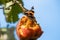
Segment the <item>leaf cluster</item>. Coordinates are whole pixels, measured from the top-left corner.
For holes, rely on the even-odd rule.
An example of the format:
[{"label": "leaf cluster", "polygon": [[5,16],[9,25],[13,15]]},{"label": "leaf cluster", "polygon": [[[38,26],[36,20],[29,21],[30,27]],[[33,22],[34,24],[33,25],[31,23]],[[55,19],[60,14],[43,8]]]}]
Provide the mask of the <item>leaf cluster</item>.
[{"label": "leaf cluster", "polygon": [[[11,6],[12,8],[10,12],[6,13],[4,12],[5,17],[7,22],[9,23],[13,22],[14,23],[19,20],[18,15],[20,13],[22,13],[22,8],[16,3]],[[0,5],[7,5],[5,4],[11,1],[14,1],[12,0],[0,0]],[[23,6],[23,4],[22,0],[17,0],[22,4]],[[5,9],[4,10],[5,12]],[[8,8],[8,10],[9,10],[9,9]],[[7,12],[7,11],[6,10],[6,12]]]}]

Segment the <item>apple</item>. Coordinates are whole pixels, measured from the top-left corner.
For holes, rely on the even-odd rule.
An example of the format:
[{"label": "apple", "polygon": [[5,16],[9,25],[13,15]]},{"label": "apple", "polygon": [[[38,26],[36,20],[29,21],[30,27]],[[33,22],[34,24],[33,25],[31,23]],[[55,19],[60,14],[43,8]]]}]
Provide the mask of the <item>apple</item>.
[{"label": "apple", "polygon": [[17,25],[16,30],[17,34],[20,39],[25,39],[23,40],[28,39],[28,40],[31,39],[35,39],[39,38],[42,34],[43,32],[40,26],[40,25],[37,24],[36,21],[33,21],[29,19],[29,18],[25,16],[26,17],[22,17],[21,21],[20,19],[19,22]]}]

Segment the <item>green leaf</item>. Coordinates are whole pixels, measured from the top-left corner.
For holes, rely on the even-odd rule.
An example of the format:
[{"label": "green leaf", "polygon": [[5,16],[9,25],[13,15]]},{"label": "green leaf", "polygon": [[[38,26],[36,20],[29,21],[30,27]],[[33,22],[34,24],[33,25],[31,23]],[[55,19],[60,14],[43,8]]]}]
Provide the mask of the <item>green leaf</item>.
[{"label": "green leaf", "polygon": [[16,23],[14,22],[18,21],[19,17],[18,19],[18,15],[14,14],[9,14],[7,18],[6,16],[6,21],[10,23],[13,23],[11,22]]},{"label": "green leaf", "polygon": [[21,8],[18,4],[14,3],[16,4],[12,5],[12,9],[10,13],[18,14],[22,12],[22,9]]},{"label": "green leaf", "polygon": [[[8,23],[12,23],[13,22],[14,23],[19,20],[18,15],[20,13],[22,13],[22,10],[20,6],[16,3],[13,5],[12,4],[10,11],[8,8],[7,12],[5,8],[4,11],[4,13],[6,20]],[[23,4],[22,0],[18,0],[22,3]],[[11,12],[8,12],[9,11]]]},{"label": "green leaf", "polygon": [[0,0],[0,4],[5,4],[10,1],[12,0]]},{"label": "green leaf", "polygon": [[[0,4],[5,4],[10,1],[14,1],[12,0],[0,0]],[[20,2],[23,4],[22,0],[17,0]]]}]

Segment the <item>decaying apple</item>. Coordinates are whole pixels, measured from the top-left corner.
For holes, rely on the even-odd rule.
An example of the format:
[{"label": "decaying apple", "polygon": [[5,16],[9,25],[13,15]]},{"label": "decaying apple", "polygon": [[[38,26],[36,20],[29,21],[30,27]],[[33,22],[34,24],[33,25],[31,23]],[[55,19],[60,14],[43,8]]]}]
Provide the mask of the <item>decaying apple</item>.
[{"label": "decaying apple", "polygon": [[17,25],[16,30],[17,34],[20,39],[21,40],[34,40],[38,38],[42,35],[43,32],[40,26],[33,18],[31,19],[27,16],[23,16],[19,21]]}]

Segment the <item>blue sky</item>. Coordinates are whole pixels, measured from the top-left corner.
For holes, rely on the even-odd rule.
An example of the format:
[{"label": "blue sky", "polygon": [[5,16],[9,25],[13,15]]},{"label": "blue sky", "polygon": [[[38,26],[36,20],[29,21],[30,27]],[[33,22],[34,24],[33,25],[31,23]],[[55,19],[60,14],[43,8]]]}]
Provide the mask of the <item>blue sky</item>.
[{"label": "blue sky", "polygon": [[[32,6],[34,6],[35,16],[37,21],[40,25],[43,31],[44,31],[43,35],[37,40],[60,40],[60,0],[23,0],[24,4],[24,7],[28,9],[31,9]],[[7,24],[5,20],[5,18],[3,14],[3,10],[1,8],[0,11],[0,21],[1,27],[6,27],[6,23]],[[24,15],[20,14],[19,14],[19,18],[22,18],[20,17]]]}]

